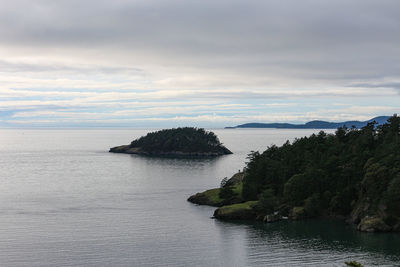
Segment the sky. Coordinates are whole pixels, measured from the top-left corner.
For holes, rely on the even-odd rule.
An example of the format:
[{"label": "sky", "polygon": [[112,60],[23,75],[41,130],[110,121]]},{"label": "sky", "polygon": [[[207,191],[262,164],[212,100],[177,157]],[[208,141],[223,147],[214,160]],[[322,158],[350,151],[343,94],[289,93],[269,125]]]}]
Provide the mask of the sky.
[{"label": "sky", "polygon": [[301,123],[316,119],[333,121],[366,120],[379,115],[391,115],[400,111],[400,0],[258,0],[60,0],[0,0],[0,127],[176,127],[180,126],[223,127],[249,122],[282,122]]}]

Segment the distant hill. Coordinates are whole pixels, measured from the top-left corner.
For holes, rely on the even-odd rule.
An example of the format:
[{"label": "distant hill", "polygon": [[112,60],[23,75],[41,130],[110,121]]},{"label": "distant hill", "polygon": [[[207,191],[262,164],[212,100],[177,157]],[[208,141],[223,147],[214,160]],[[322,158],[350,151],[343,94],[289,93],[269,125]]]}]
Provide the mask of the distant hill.
[{"label": "distant hill", "polygon": [[224,127],[228,129],[231,128],[267,128],[290,129],[334,129],[345,126],[349,128],[353,127],[360,128],[364,127],[367,123],[375,121],[380,125],[386,123],[390,116],[379,116],[366,121],[354,121],[336,122],[332,122],[316,120],[308,122],[304,124],[277,123],[249,123],[243,124],[233,127]]}]

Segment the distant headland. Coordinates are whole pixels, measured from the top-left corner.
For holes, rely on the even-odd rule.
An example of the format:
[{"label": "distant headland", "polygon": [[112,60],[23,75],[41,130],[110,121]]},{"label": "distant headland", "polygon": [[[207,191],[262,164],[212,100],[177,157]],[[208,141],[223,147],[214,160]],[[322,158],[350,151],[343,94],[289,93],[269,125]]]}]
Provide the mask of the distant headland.
[{"label": "distant headland", "polygon": [[210,157],[231,154],[233,153],[224,146],[213,132],[207,131],[201,128],[184,127],[182,128],[166,129],[150,133],[133,141],[128,145],[124,145],[110,148],[109,152],[117,153],[136,154],[148,156],[182,157]]},{"label": "distant headland", "polygon": [[277,123],[248,123],[239,125],[232,127],[225,127],[226,129],[239,128],[267,128],[290,129],[336,129],[342,127],[352,128],[353,126],[358,129],[364,127],[369,123],[375,121],[379,125],[386,123],[390,116],[379,116],[366,121],[354,121],[336,122],[332,122],[316,120],[308,122],[304,124]]}]

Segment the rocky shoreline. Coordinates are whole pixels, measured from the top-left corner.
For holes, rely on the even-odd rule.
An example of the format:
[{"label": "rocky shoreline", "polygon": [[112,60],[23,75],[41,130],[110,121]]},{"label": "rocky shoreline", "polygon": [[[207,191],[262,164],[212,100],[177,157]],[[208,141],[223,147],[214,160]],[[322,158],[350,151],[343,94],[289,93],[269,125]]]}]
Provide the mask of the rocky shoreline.
[{"label": "rocky shoreline", "polygon": [[132,147],[129,145],[120,145],[122,146],[118,146],[110,148],[109,152],[115,153],[134,154],[148,156],[172,157],[212,157],[225,155],[229,154],[233,153],[227,149],[226,150],[222,150],[215,152],[194,152],[172,151],[146,151],[139,147]]},{"label": "rocky shoreline", "polygon": [[[244,220],[261,221],[267,223],[271,223],[283,220],[300,220],[314,218],[319,218],[317,217],[308,215],[304,208],[299,206],[293,207],[286,212],[276,211],[270,214],[266,214],[257,209],[257,205],[258,201],[250,201],[244,202],[240,195],[231,199],[224,199],[219,197],[221,188],[215,188],[190,196],[187,200],[192,203],[199,205],[205,205],[217,207],[213,215],[214,218],[224,220]],[[363,204],[359,203],[359,207],[354,210],[351,215],[347,217],[343,216],[328,215],[320,216],[319,217],[339,219],[344,221],[349,224],[354,225],[357,230],[363,232],[400,232],[400,224],[398,224],[393,227],[388,226],[379,215],[366,215],[361,212],[367,208],[362,208]],[[244,176],[244,172],[239,172],[226,182],[227,185],[235,187],[240,187]]]}]

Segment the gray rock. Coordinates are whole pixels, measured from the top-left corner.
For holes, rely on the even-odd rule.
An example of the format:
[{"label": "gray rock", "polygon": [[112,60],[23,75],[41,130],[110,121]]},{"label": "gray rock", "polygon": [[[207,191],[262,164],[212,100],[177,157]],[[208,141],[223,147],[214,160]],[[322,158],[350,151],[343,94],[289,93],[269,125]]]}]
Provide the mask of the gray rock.
[{"label": "gray rock", "polygon": [[386,224],[381,218],[373,216],[365,216],[358,225],[357,228],[359,231],[366,232],[387,232],[392,230],[391,227]]},{"label": "gray rock", "polygon": [[289,216],[289,218],[292,220],[297,220],[302,219],[306,217],[306,213],[305,212],[304,207],[292,207],[294,208],[290,211]]},{"label": "gray rock", "polygon": [[263,221],[269,223],[270,223],[282,220],[282,216],[278,213],[273,213],[275,214],[269,214],[265,216]]}]

